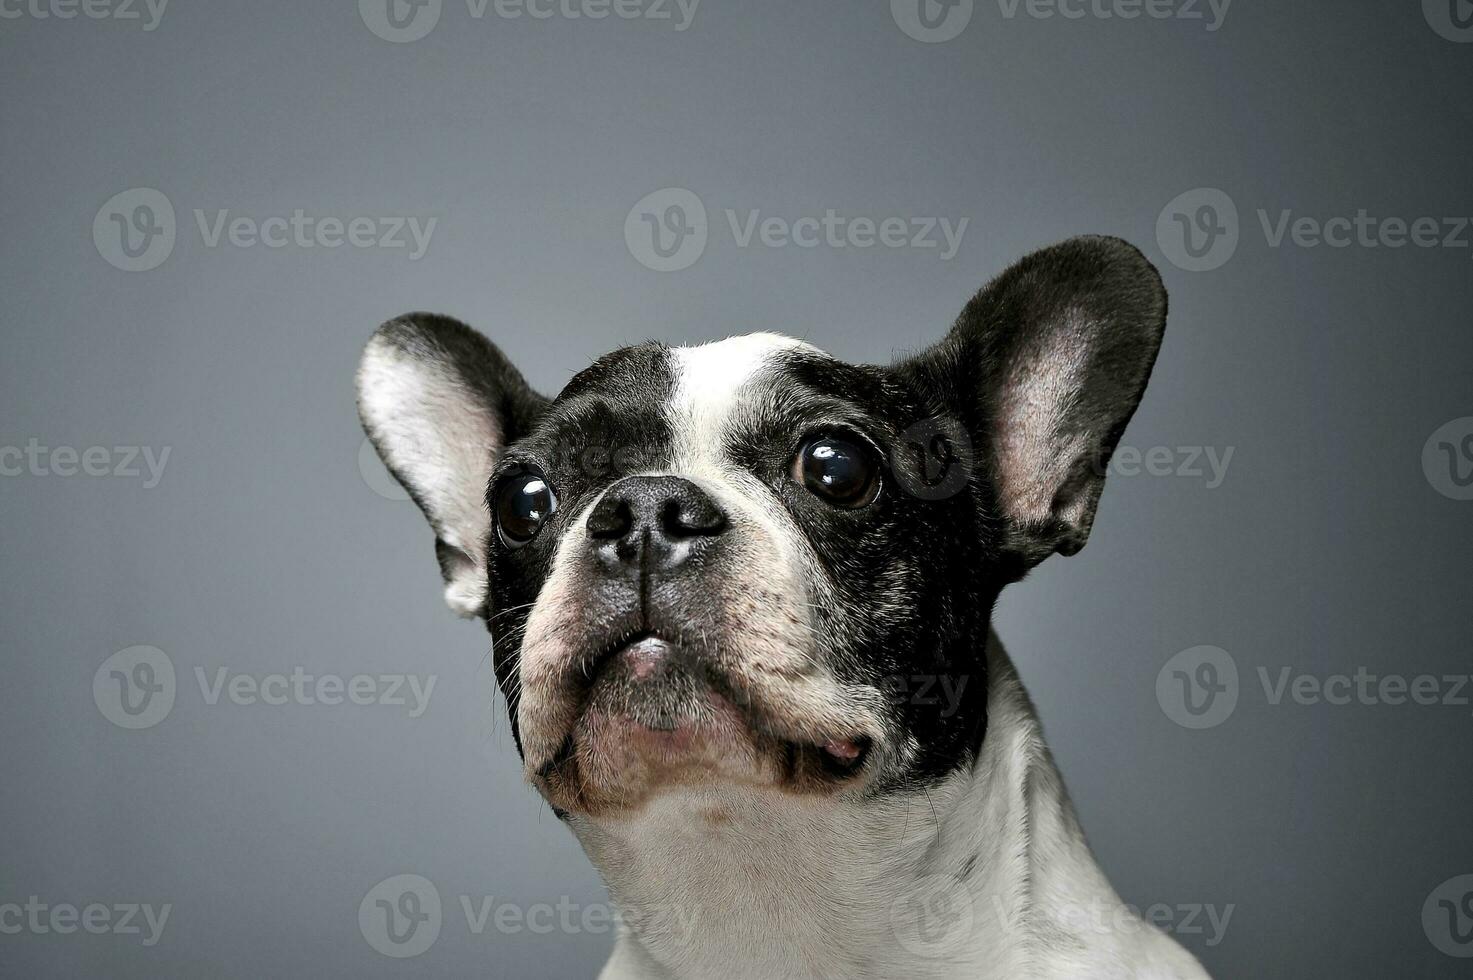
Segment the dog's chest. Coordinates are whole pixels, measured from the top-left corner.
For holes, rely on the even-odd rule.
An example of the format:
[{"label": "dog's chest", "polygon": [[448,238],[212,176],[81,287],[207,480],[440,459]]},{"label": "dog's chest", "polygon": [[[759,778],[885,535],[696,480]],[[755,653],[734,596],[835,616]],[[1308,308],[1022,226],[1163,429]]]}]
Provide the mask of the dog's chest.
[{"label": "dog's chest", "polygon": [[[610,833],[585,827],[579,834],[607,881],[628,927],[638,936],[639,956],[626,953],[630,972],[623,974],[617,953],[606,980],[665,976],[689,980],[761,977],[776,980],[885,980],[898,977],[980,976],[973,961],[978,944],[992,929],[971,912],[978,907],[971,890],[953,875],[938,872],[950,857],[926,852],[935,842],[930,806],[922,801],[898,801],[861,812],[842,807],[825,812],[802,803],[753,806],[751,800],[707,798],[699,806],[663,806]],[[989,946],[1001,954],[1003,943],[995,936]],[[962,905],[968,910],[968,922],[955,918]]]}]

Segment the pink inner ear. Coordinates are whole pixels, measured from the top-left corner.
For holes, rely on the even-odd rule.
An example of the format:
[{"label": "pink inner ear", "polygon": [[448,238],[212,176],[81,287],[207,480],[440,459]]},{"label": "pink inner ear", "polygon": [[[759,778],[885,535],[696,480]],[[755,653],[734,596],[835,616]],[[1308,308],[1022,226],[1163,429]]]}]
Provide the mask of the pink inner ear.
[{"label": "pink inner ear", "polygon": [[1087,349],[1073,315],[1059,328],[1041,333],[1012,357],[999,394],[996,439],[1000,503],[1009,517],[1022,522],[1044,520],[1051,516],[1056,495],[1083,447],[1080,440],[1065,430],[1065,422],[1086,379]]}]

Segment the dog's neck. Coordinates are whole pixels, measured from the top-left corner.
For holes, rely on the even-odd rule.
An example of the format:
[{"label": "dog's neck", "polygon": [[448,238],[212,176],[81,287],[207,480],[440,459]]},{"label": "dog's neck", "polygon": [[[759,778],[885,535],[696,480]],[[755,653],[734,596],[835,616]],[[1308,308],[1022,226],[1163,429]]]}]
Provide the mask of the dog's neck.
[{"label": "dog's neck", "polygon": [[594,824],[574,818],[574,829],[608,885],[625,923],[605,980],[772,978],[1014,977],[1044,975],[1037,960],[1039,933],[1054,931],[1053,908],[1094,906],[1105,917],[1119,910],[1119,900],[1093,861],[1012,664],[995,637],[989,639],[989,729],[976,765],[921,793],[858,803],[729,792],[714,797],[665,796],[630,820]]}]

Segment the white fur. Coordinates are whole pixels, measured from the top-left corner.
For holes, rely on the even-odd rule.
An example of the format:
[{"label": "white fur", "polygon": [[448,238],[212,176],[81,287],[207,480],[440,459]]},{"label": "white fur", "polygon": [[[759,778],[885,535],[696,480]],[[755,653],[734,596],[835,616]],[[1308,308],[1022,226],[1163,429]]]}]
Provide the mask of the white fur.
[{"label": "white fur", "polygon": [[729,790],[702,796],[669,794],[631,819],[590,821],[574,816],[573,827],[604,877],[627,923],[600,980],[954,980],[1078,980],[1197,980],[1208,976],[1190,954],[1125,908],[1094,862],[1042,739],[1035,715],[1006,654],[994,638],[988,643],[990,729],[976,767],[932,790],[879,803]]},{"label": "white fur", "polygon": [[416,489],[440,538],[466,555],[467,561],[453,573],[445,588],[446,603],[461,616],[480,615],[486,602],[485,544],[490,527],[490,515],[484,499],[488,478],[503,440],[501,429],[487,407],[465,390],[462,384],[433,361],[409,355],[381,337],[374,337],[364,353],[358,376],[360,412],[386,462],[394,471],[404,474]]},{"label": "white fur", "polygon": [[[799,553],[808,551],[805,540],[765,485],[726,457],[727,434],[741,411],[743,391],[783,352],[798,350],[822,356],[821,351],[801,341],[770,333],[756,333],[698,346],[677,348],[671,351],[676,372],[675,389],[665,414],[672,433],[672,472],[698,483],[728,511],[733,507],[761,527],[770,545],[780,550],[770,565],[786,580],[791,569],[804,564]],[[802,592],[802,580],[794,576],[789,585]]]},{"label": "white fur", "polygon": [[675,468],[680,471],[711,461],[718,455],[725,428],[740,409],[742,392],[760,371],[783,352],[798,350],[813,354],[823,354],[818,349],[801,341],[772,333],[753,333],[699,346],[675,348],[671,351],[676,373],[676,387],[666,414],[673,431]]}]

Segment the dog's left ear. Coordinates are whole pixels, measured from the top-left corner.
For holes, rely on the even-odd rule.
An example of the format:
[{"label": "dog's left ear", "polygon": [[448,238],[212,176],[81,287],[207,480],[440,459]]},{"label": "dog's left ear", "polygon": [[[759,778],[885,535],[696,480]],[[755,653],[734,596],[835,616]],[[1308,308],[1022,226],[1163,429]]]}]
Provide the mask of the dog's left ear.
[{"label": "dog's left ear", "polygon": [[531,390],[520,374],[490,341],[466,325],[448,317],[416,312],[386,323],[375,332],[363,354],[357,376],[359,414],[366,431],[385,464],[424,512],[436,534],[436,552],[446,584],[445,601],[459,614],[469,617],[484,614],[487,597],[487,552],[491,523],[486,497],[490,475],[504,447],[528,433],[547,405],[547,399]]},{"label": "dog's left ear", "polygon": [[990,478],[1005,530],[1004,549],[1026,570],[1052,553],[1075,554],[1087,542],[1110,458],[1142,396],[1163,338],[1167,298],[1159,273],[1136,248],[1119,239],[1092,236],[1076,238],[1025,257],[981,290],[966,306],[949,335],[934,348],[898,368],[914,377],[922,391],[940,392],[974,439],[976,462]]}]

